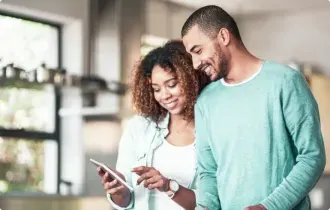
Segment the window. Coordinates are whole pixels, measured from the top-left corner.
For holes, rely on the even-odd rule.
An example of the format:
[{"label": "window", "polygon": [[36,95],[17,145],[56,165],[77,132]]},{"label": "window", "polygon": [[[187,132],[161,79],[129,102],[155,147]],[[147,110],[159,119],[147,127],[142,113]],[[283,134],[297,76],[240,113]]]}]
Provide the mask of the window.
[{"label": "window", "polygon": [[148,54],[149,52],[157,47],[161,46],[167,42],[169,40],[167,39],[151,35],[143,35],[141,39],[141,56],[144,56]]},{"label": "window", "polygon": [[55,100],[54,89],[50,86],[42,86],[38,88],[28,88],[6,87],[0,87],[0,127],[7,129],[23,129],[33,131],[47,132],[52,133],[55,129],[55,117],[54,113]]},{"label": "window", "polygon": [[[18,81],[4,82],[0,82],[0,193],[29,192],[55,193],[58,191],[59,157],[59,119],[57,114],[59,106],[59,97],[56,90],[53,86],[47,85]],[[26,71],[30,71],[44,64],[51,68],[60,68],[60,26],[52,23],[48,23],[23,17],[17,17],[11,14],[0,12],[0,67],[11,64]],[[1,81],[6,81],[0,76]]]}]

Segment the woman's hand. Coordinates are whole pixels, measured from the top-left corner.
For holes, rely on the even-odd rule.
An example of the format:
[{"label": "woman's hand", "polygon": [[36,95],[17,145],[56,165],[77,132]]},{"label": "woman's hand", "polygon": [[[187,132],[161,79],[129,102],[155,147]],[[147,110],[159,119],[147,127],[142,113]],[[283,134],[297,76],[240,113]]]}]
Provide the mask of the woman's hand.
[{"label": "woman's hand", "polygon": [[150,190],[155,189],[157,189],[162,192],[167,192],[169,189],[169,180],[162,175],[159,171],[152,167],[149,167],[142,166],[134,168],[133,168],[132,172],[134,172],[141,177],[137,180],[137,185],[144,181],[144,186]]},{"label": "woman's hand", "polygon": [[[97,170],[99,175],[102,179],[102,184],[104,187],[105,192],[111,195],[112,196],[117,196],[124,197],[130,194],[129,189],[123,185],[116,179],[112,178],[110,174],[108,172],[104,172],[101,168],[102,167],[98,167]],[[124,176],[120,173],[117,171],[113,170],[114,172],[124,180],[125,180]]]}]

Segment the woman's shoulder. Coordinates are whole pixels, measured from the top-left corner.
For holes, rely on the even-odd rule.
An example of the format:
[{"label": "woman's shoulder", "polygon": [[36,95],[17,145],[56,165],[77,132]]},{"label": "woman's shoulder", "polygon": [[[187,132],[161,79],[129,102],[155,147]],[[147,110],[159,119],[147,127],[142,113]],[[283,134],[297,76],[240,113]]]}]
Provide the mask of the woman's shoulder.
[{"label": "woman's shoulder", "polygon": [[144,145],[148,144],[149,140],[151,139],[150,136],[153,135],[156,130],[156,128],[153,121],[143,116],[139,115],[135,115],[130,118],[130,119],[126,121],[124,126],[126,131],[126,132],[130,133],[130,137],[134,138],[134,141],[137,145],[137,150],[141,150],[141,148],[144,148]]},{"label": "woman's shoulder", "polygon": [[144,130],[148,128],[155,123],[152,120],[141,115],[135,114],[137,115],[132,116],[125,124],[127,124],[128,127],[140,130]]}]

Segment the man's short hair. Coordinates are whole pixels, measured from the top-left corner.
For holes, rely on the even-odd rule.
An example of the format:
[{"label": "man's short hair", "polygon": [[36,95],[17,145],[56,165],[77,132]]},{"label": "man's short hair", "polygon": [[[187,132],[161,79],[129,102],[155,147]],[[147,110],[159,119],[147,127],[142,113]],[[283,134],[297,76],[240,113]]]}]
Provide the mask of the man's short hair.
[{"label": "man's short hair", "polygon": [[220,6],[210,5],[209,6],[205,6],[197,10],[192,14],[189,17],[184,24],[181,31],[181,36],[184,37],[189,31],[193,26],[197,25],[206,35],[212,39],[216,38],[221,28],[225,28],[237,39],[241,42],[241,37],[236,23],[232,16],[230,15],[224,10]]}]

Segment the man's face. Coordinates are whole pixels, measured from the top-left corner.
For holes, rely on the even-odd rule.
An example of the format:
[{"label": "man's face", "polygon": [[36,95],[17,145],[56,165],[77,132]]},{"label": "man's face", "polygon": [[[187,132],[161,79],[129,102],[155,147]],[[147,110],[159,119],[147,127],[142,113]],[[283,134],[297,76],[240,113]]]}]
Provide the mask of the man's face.
[{"label": "man's face", "polygon": [[198,25],[194,25],[183,38],[183,42],[187,51],[191,54],[193,62],[194,68],[198,70],[204,71],[209,77],[212,82],[218,79],[222,78],[226,76],[228,71],[228,60],[225,55],[217,38],[213,39],[213,40],[209,38],[206,34],[199,29]]}]

